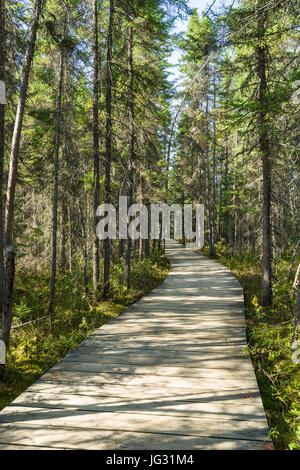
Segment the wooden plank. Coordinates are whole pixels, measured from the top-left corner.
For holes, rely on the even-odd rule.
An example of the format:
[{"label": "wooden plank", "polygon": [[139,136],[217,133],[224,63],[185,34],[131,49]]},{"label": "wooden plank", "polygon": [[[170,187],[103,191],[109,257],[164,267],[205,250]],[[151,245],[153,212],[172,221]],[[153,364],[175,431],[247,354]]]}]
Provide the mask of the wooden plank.
[{"label": "wooden plank", "polygon": [[116,330],[114,331],[103,330],[102,332],[98,331],[89,336],[85,341],[87,342],[96,340],[101,341],[114,337],[115,341],[117,335],[120,340],[131,337],[137,339],[138,337],[141,342],[147,340],[159,342],[161,344],[165,341],[182,340],[197,341],[203,339],[210,339],[208,340],[221,339],[226,340],[246,338],[245,327],[225,328],[224,327],[218,328],[201,328],[201,330],[196,333],[179,330],[175,330],[170,327],[165,329],[157,329],[140,328],[140,330],[132,331],[125,330],[121,331]]},{"label": "wooden plank", "polygon": [[[75,364],[84,364],[79,368],[82,370],[96,372],[110,372],[161,375],[173,375],[201,377],[214,376],[218,375],[221,378],[228,378],[247,379],[253,372],[248,361],[242,356],[235,356],[227,354],[219,359],[216,353],[208,357],[204,355],[193,361],[187,356],[183,359],[178,359],[174,360],[153,355],[131,355],[127,353],[121,356],[111,355],[107,359],[107,355],[73,354],[68,356],[52,370],[54,371],[64,369],[64,367],[69,370],[69,363],[74,364],[74,370],[79,370]],[[227,360],[229,368],[225,368],[224,359]]]},{"label": "wooden plank", "polygon": [[143,432],[156,433],[158,429],[161,434],[176,434],[189,436],[208,437],[219,437],[231,439],[241,439],[261,441],[268,441],[268,431],[266,422],[262,421],[241,420],[220,420],[215,418],[211,419],[202,419],[200,414],[196,414],[191,418],[163,415],[125,413],[93,412],[84,410],[80,411],[67,409],[52,409],[26,407],[8,406],[0,414],[0,423],[6,423],[11,424],[24,422],[29,425],[52,426],[56,428],[65,427],[120,431]]},{"label": "wooden plank", "polygon": [[103,330],[103,333],[97,330],[97,332],[89,336],[84,342],[103,341],[106,339],[111,340],[116,340],[116,333],[119,341],[128,340],[128,338],[132,338],[139,339],[140,342],[146,341],[150,341],[162,343],[162,336],[165,341],[183,340],[194,341],[203,340],[212,341],[218,339],[225,341],[229,341],[236,339],[245,339],[245,328],[226,329],[222,328],[203,328],[192,335],[189,333],[171,329],[163,330],[158,330],[151,332],[120,332],[109,333]]},{"label": "wooden plank", "polygon": [[25,424],[12,425],[2,424],[1,429],[0,445],[2,450],[8,449],[12,442],[19,446],[23,445],[34,446],[47,446],[55,449],[59,448],[63,445],[65,449],[102,450],[174,450],[184,450],[188,449],[203,450],[254,450],[267,448],[267,443],[260,441],[235,440],[231,439],[172,435],[165,435],[158,433],[147,433],[106,431],[65,428],[42,427]]},{"label": "wooden plank", "polygon": [[[82,348],[75,351],[71,354],[65,357],[64,361],[92,363],[111,364],[142,365],[167,365],[173,367],[204,368],[208,368],[229,370],[252,371],[251,364],[242,354],[240,350],[227,350],[229,351],[220,350],[213,352],[209,355],[207,350],[204,350],[202,354],[188,353],[179,355],[174,359],[171,352],[162,351],[160,354],[157,350],[153,350],[153,354],[142,349],[130,350],[124,350],[117,354],[110,351],[106,353],[99,349]],[[230,359],[224,364],[224,358]],[[212,365],[212,359],[214,362]]]},{"label": "wooden plank", "polygon": [[92,344],[82,343],[73,350],[74,354],[81,352],[85,354],[112,354],[123,355],[126,353],[130,353],[139,354],[139,352],[148,355],[158,353],[162,358],[176,355],[175,359],[187,356],[191,358],[211,351],[219,352],[228,351],[237,352],[235,351],[243,352],[246,345],[245,343],[239,340],[228,343],[224,341],[217,340],[212,342],[204,341],[198,344],[190,343],[186,343],[183,349],[181,344],[159,345],[148,342],[128,342],[115,344],[115,341],[101,341]]},{"label": "wooden plank", "polygon": [[175,341],[175,337],[173,341],[170,339],[163,344],[153,340],[149,340],[139,341],[138,337],[120,337],[118,342],[114,341],[114,336],[107,339],[102,337],[97,340],[93,339],[94,340],[87,339],[74,349],[74,352],[78,350],[83,350],[96,351],[102,349],[105,351],[117,352],[119,350],[135,350],[140,349],[145,350],[153,350],[158,351],[163,355],[165,351],[170,353],[184,351],[189,354],[198,353],[206,349],[209,351],[215,349],[218,351],[225,348],[236,347],[245,348],[246,343],[244,338],[240,339],[239,338],[227,340],[222,338],[208,339],[210,338],[201,338],[196,342],[192,342],[187,340]]},{"label": "wooden plank", "polygon": [[[206,318],[201,319],[197,318],[192,319],[190,318],[171,318],[172,324],[172,328],[177,329],[182,329],[182,323],[184,322],[184,329],[193,329],[201,327],[207,327],[217,321],[220,326],[227,325],[231,327],[234,326],[240,326],[244,328],[242,317],[238,318],[235,316],[229,317],[222,316],[220,320],[220,315],[216,316],[211,315]],[[128,328],[136,325],[137,319],[139,324],[140,325],[145,326],[158,327],[158,329],[170,326],[170,318],[166,321],[165,316],[159,317],[150,317],[146,319],[142,318],[139,316],[133,316],[127,317],[125,316],[117,321],[115,320],[105,325],[107,328],[124,326]]]},{"label": "wooden plank", "polygon": [[[131,334],[140,333],[163,337],[165,330],[159,323],[152,325],[148,323],[142,324],[136,321],[130,324],[124,324],[104,325],[97,334],[101,336],[107,334]],[[224,336],[234,335],[235,331],[238,333],[245,331],[245,327],[241,325],[240,321],[237,322],[231,321],[226,322],[221,320],[218,324],[218,328],[222,330]],[[189,325],[183,326],[186,334],[192,333],[190,337],[194,337],[193,333],[196,328],[207,329],[211,329],[214,331],[215,322],[209,320],[199,325]],[[167,329],[167,331],[176,335],[180,335],[182,332],[182,326],[176,325],[172,326],[172,322]]]},{"label": "wooden plank", "polygon": [[80,410],[107,412],[136,413],[192,417],[201,416],[201,419],[209,419],[213,416],[217,419],[265,421],[265,416],[261,406],[260,399],[253,405],[253,399],[239,399],[239,408],[233,409],[233,400],[216,401],[213,396],[207,396],[205,400],[202,396],[202,401],[182,401],[177,397],[167,397],[163,399],[145,399],[127,398],[123,399],[104,396],[90,396],[75,394],[55,394],[46,391],[42,392],[27,392],[13,402],[13,406],[52,408]]},{"label": "wooden plank", "polygon": [[56,377],[55,380],[38,380],[25,392],[57,394],[63,395],[68,394],[73,394],[84,395],[94,397],[100,397],[105,396],[123,398],[131,398],[136,400],[143,399],[158,399],[167,398],[171,400],[177,400],[202,402],[214,400],[217,402],[224,400],[234,406],[240,406],[243,404],[258,404],[262,405],[261,399],[258,391],[257,386],[243,390],[224,389],[222,388],[211,390],[207,387],[204,391],[185,388],[176,388],[160,386],[155,384],[144,386],[138,386],[126,384],[115,384],[111,383],[107,384],[104,383],[94,384],[90,382],[80,383],[65,382]]},{"label": "wooden plank", "polygon": [[70,370],[54,370],[43,375],[40,380],[55,381],[59,379],[60,381],[77,383],[78,382],[84,383],[86,382],[96,384],[123,384],[130,385],[147,386],[154,383],[158,386],[177,388],[188,388],[196,390],[204,390],[208,389],[213,390],[232,390],[236,389],[245,390],[252,388],[257,385],[255,378],[251,376],[248,380],[225,379],[217,377],[216,378],[200,377],[195,378],[189,377],[179,377],[148,375],[109,373],[105,373]]}]

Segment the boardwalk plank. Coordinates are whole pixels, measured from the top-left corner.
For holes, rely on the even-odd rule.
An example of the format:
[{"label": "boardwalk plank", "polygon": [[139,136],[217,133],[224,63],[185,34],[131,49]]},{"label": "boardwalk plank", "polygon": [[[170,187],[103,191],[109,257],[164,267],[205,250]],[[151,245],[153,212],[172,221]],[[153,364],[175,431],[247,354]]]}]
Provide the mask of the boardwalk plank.
[{"label": "boardwalk plank", "polygon": [[44,391],[44,393],[38,392],[28,392],[14,402],[14,406],[22,405],[28,407],[38,406],[38,407],[82,410],[103,412],[142,413],[162,415],[193,417],[198,416],[203,419],[208,419],[213,416],[216,419],[225,419],[261,421],[265,421],[265,416],[261,406],[260,400],[248,399],[240,399],[239,407],[234,411],[232,405],[233,399],[229,400],[224,399],[216,402],[213,396],[200,397],[196,400],[194,396],[192,401],[183,401],[178,397],[173,397],[169,396],[164,399],[139,399],[127,398],[123,399],[104,396],[89,396],[69,393],[63,396]]},{"label": "boardwalk plank", "polygon": [[[94,384],[89,382],[83,383],[64,382],[56,378],[55,381],[40,380],[28,389],[26,393],[42,393],[57,394],[61,393],[62,395],[71,394],[85,395],[92,397],[98,397],[107,396],[112,398],[116,397],[120,398],[143,399],[149,399],[153,400],[158,399],[167,398],[172,401],[180,400],[201,402],[212,401],[217,403],[223,400],[237,407],[246,404],[259,404],[263,410],[261,399],[257,387],[249,388],[246,390],[227,389],[219,388],[218,390],[206,388],[205,390],[192,390],[185,388],[174,388],[155,385],[141,386],[137,386],[125,384]],[[14,403],[25,395],[22,394]]]},{"label": "boardwalk plank", "polygon": [[266,441],[268,431],[265,421],[240,420],[232,420],[216,419],[214,415],[211,419],[204,419],[196,413],[193,418],[188,418],[180,416],[145,414],[141,413],[137,414],[130,413],[108,412],[93,412],[85,410],[78,410],[51,408],[52,409],[9,406],[4,409],[0,415],[0,423],[26,423],[30,425],[66,427],[121,431],[143,432],[154,433],[158,431],[162,434],[174,434],[203,437],[222,437],[234,439],[244,439],[260,441]]},{"label": "boardwalk plank", "polygon": [[262,450],[266,448],[266,443],[261,441],[237,440],[222,438],[214,438],[173,435],[165,435],[157,433],[145,433],[129,432],[105,431],[86,430],[82,429],[43,427],[24,424],[13,425],[3,424],[1,428],[0,449],[10,449],[11,443],[15,443],[14,448],[18,448],[23,450],[23,445],[32,446],[47,446],[55,449],[60,448],[63,444],[65,449],[104,450],[145,450],[163,450],[167,449],[172,450],[184,450],[188,449],[203,450]]}]

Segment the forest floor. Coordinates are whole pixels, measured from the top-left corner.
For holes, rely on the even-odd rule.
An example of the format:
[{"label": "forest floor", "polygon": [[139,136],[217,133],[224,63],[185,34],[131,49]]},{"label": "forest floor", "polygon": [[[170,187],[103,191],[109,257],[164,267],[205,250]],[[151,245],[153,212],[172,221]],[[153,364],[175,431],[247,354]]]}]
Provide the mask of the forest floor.
[{"label": "forest floor", "polygon": [[[18,328],[13,329],[8,357],[8,365],[5,372],[4,382],[0,382],[0,409],[5,407],[62,358],[71,351],[96,329],[123,311],[162,282],[169,270],[169,264],[167,258],[157,253],[150,258],[139,260],[133,260],[131,272],[132,282],[132,287],[128,291],[123,284],[123,266],[117,263],[112,266],[110,300],[95,302],[92,295],[86,295],[83,288],[82,273],[75,270],[71,273],[60,273],[57,278],[55,315],[50,322],[46,319]],[[15,313],[13,326],[39,318],[47,314],[47,307],[49,299],[49,288],[50,278],[48,273],[22,269],[17,272],[14,306]],[[90,293],[93,287],[89,285]]]},{"label": "forest floor", "polygon": [[[254,366],[266,413],[269,421],[272,438],[277,449],[300,449],[300,427],[299,423],[300,409],[300,392],[299,367],[292,362],[292,352],[291,345],[296,298],[296,288],[292,288],[292,282],[286,283],[291,258],[290,254],[285,258],[277,259],[274,264],[273,304],[271,308],[265,308],[261,306],[262,294],[262,277],[261,260],[252,254],[243,253],[230,257],[230,248],[217,242],[214,258],[228,267],[236,276],[244,288],[248,347]],[[201,252],[209,257],[209,250],[206,246]]]}]

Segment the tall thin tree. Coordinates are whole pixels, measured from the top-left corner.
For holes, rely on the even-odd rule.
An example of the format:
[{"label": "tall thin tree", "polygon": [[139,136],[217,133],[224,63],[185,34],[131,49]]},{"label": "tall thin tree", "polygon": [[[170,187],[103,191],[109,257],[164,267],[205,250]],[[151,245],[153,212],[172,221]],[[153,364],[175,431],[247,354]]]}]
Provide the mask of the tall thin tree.
[{"label": "tall thin tree", "polygon": [[[134,115],[134,93],[133,86],[134,82],[133,63],[133,30],[132,26],[129,27],[128,42],[128,59],[127,57],[129,82],[128,91],[128,100],[129,122],[129,130],[130,134],[129,143],[128,168],[128,182],[127,180],[128,188],[127,194],[128,198],[128,206],[130,207],[133,202],[133,168],[134,152],[135,138]],[[124,282],[128,289],[130,285],[130,273],[131,259],[132,241],[129,235],[127,235],[125,254],[124,275]]]},{"label": "tall thin tree", "polygon": [[56,120],[55,137],[55,147],[54,164],[53,187],[52,214],[52,260],[51,275],[50,288],[49,311],[50,316],[53,313],[57,265],[57,231],[58,209],[58,183],[59,161],[59,156],[61,140],[61,119],[62,97],[64,70],[65,49],[62,41],[60,52],[60,57],[59,76],[57,98]]},{"label": "tall thin tree", "polygon": [[[263,304],[267,306],[271,305],[272,299],[272,283],[271,270],[272,252],[271,229],[271,149],[268,128],[268,101],[267,94],[268,90],[267,83],[267,63],[268,51],[265,38],[265,31],[268,12],[262,8],[258,8],[258,41],[257,56],[259,84],[259,144],[263,169],[263,206],[262,210],[263,230]],[[261,7],[261,2],[257,5]]]},{"label": "tall thin tree", "polygon": [[93,70],[94,68],[93,77],[93,142],[94,184],[93,205],[94,203],[94,227],[93,250],[93,283],[94,291],[96,291],[99,281],[99,243],[96,231],[97,221],[96,211],[99,204],[99,121],[99,52],[98,29],[98,0],[94,0],[93,3]]},{"label": "tall thin tree", "polygon": [[5,23],[5,2],[4,0],[0,2],[0,82],[2,82],[1,89],[3,93],[2,102],[0,100],[0,312],[2,312],[3,304],[4,269],[3,252],[3,200],[2,196],[3,192],[3,174],[4,160],[5,138],[5,107],[6,103],[5,90],[5,82],[6,84],[5,75],[5,64],[6,60],[5,47],[6,40]]},{"label": "tall thin tree", "polygon": [[[4,241],[6,261],[5,270],[4,295],[3,304],[2,323],[1,338],[4,342],[7,350],[9,342],[12,322],[12,312],[13,294],[15,270],[15,251],[13,243],[13,234],[15,195],[18,167],[21,136],[29,78],[30,71],[34,53],[37,31],[43,3],[43,0],[36,0],[33,8],[29,38],[26,50],[21,80],[20,91],[15,121],[12,139],[12,144],[9,168],[6,205],[5,210],[5,224]],[[5,368],[1,365],[0,376]]]},{"label": "tall thin tree", "polygon": [[[106,121],[105,144],[106,149],[105,154],[105,203],[109,204],[111,200],[111,164],[112,142],[112,52],[113,36],[112,38],[113,28],[114,6],[113,0],[110,0],[109,5],[109,20],[107,34],[106,80]],[[111,240],[107,237],[104,241],[104,290],[103,294],[104,298],[108,297],[110,277]]]}]

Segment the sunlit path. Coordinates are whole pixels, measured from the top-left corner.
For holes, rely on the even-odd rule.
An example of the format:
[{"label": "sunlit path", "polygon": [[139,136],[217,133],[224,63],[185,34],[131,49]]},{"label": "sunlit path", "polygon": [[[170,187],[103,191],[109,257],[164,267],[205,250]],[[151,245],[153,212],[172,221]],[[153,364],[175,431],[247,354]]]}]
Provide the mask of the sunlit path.
[{"label": "sunlit path", "polygon": [[186,250],[171,240],[167,245],[167,253],[172,263],[172,269],[162,285],[128,309],[116,319],[97,330],[17,399],[0,413],[0,449],[26,448],[101,449],[265,449],[269,442],[267,423],[251,361],[243,352],[246,343],[242,287],[227,268],[192,251]]}]

